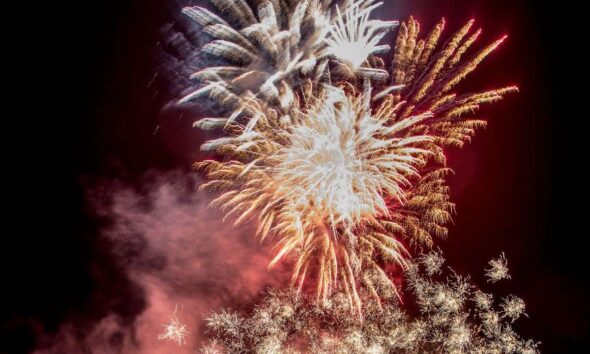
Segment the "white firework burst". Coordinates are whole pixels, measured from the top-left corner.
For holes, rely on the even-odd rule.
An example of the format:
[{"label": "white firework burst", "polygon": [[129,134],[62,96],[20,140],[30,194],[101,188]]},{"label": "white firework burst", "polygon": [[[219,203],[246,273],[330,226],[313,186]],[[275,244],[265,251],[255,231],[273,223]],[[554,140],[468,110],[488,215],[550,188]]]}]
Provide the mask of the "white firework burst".
[{"label": "white firework burst", "polygon": [[338,6],[337,11],[338,15],[335,22],[330,28],[330,35],[325,40],[328,45],[329,53],[356,69],[364,63],[370,55],[389,51],[391,46],[379,44],[389,29],[398,25],[398,21],[383,21],[370,19],[370,15],[373,10],[383,4],[383,1],[366,7],[367,2],[359,1],[347,7],[341,12]]},{"label": "white firework burst", "polygon": [[179,308],[177,307],[171,317],[170,322],[163,324],[164,330],[158,337],[159,340],[169,340],[175,342],[180,346],[186,343],[186,338],[190,333],[185,324],[181,323],[176,314]]},{"label": "white firework burst", "polygon": [[402,204],[405,200],[404,187],[411,185],[408,176],[418,176],[416,166],[425,163],[424,156],[429,155],[430,151],[416,147],[421,143],[432,141],[429,136],[421,135],[404,137],[399,133],[426,118],[428,114],[415,117],[402,123],[388,126],[386,117],[374,117],[366,103],[370,100],[361,96],[356,97],[348,95],[340,88],[326,87],[326,97],[316,101],[315,105],[286,131],[285,142],[271,158],[275,162],[274,177],[281,184],[271,187],[273,192],[289,200],[292,208],[305,214],[312,214],[332,227],[342,226],[351,227],[370,217],[389,214],[384,195],[392,196]]}]

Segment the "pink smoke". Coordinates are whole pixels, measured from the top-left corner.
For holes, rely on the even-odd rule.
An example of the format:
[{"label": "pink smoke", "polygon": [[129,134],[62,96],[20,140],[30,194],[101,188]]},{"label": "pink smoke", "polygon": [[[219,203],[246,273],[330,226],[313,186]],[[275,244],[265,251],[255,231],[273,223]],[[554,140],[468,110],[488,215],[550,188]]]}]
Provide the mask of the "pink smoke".
[{"label": "pink smoke", "polygon": [[[44,349],[38,349],[35,354],[64,353],[120,353],[124,354],[141,353],[194,353],[205,338],[204,318],[210,313],[225,307],[244,310],[249,308],[267,287],[281,287],[287,274],[284,268],[268,270],[272,251],[254,241],[252,225],[236,228],[231,220],[223,221],[220,211],[208,207],[211,197],[196,191],[197,181],[180,173],[172,173],[160,175],[152,173],[148,177],[151,181],[139,191],[114,183],[108,183],[90,193],[92,203],[99,214],[110,220],[110,226],[104,230],[103,237],[111,246],[119,265],[125,268],[131,279],[143,288],[147,305],[140,315],[129,322],[115,314],[108,315],[83,336],[77,335],[73,323],[63,325],[58,335],[44,341]],[[157,338],[171,317],[178,306],[177,318],[191,331],[184,346]]]}]

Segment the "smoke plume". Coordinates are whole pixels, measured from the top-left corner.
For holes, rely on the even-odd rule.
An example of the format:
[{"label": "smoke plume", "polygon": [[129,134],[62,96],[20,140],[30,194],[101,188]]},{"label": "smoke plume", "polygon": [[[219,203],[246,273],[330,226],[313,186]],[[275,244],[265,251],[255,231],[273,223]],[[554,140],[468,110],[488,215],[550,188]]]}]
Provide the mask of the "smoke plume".
[{"label": "smoke plume", "polygon": [[[35,354],[72,353],[163,353],[192,353],[203,339],[205,329],[202,320],[207,314],[225,307],[247,310],[267,287],[279,287],[287,273],[281,268],[269,270],[270,250],[247,237],[253,233],[250,225],[235,229],[230,221],[224,222],[218,211],[207,207],[210,197],[196,191],[197,180],[180,172],[163,174],[150,173],[138,189],[113,182],[105,183],[89,192],[89,199],[98,216],[106,223],[101,236],[102,240],[109,248],[117,264],[137,286],[136,297],[123,306],[140,307],[135,317],[113,312],[93,323],[82,327],[74,319],[61,327],[57,335],[45,338]],[[176,343],[157,339],[175,311],[178,318],[190,331],[185,345],[179,347]]]}]

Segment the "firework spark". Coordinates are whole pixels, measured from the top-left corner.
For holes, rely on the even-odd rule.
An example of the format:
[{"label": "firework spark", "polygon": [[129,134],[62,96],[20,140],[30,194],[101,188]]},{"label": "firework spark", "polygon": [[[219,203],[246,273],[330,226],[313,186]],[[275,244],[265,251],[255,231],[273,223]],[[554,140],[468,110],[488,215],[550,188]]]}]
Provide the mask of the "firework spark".
[{"label": "firework spark", "polygon": [[[523,338],[514,332],[511,324],[524,314],[524,303],[520,298],[510,295],[501,302],[499,306],[495,306],[493,296],[482,292],[466,277],[459,276],[451,269],[441,270],[444,260],[439,251],[417,257],[418,262],[411,264],[406,273],[406,281],[410,295],[417,300],[418,314],[410,315],[396,302],[385,302],[379,307],[369,301],[366,307],[365,321],[360,322],[349,316],[348,302],[339,295],[330,298],[329,305],[320,307],[312,300],[290,293],[271,291],[260,305],[247,316],[225,311],[212,315],[206,323],[214,338],[201,349],[201,353],[237,353],[246,352],[269,353],[496,353],[538,353],[538,342]],[[431,274],[433,264],[437,265],[437,277]]]},{"label": "firework spark", "polygon": [[199,7],[183,10],[216,39],[202,49],[219,58],[226,66],[206,68],[192,75],[203,84],[182,99],[181,104],[206,94],[213,98],[229,113],[226,117],[200,119],[194,126],[207,130],[223,129],[227,136],[204,143],[201,149],[218,152],[223,161],[208,160],[196,164],[211,180],[201,188],[223,192],[212,204],[222,208],[239,223],[255,217],[260,240],[273,239],[277,246],[277,254],[270,266],[288,257],[293,261],[292,286],[299,292],[312,283],[318,301],[325,304],[334,293],[342,291],[355,311],[361,316],[362,299],[371,298],[377,303],[395,296],[398,292],[387,271],[389,263],[404,269],[408,252],[402,243],[431,245],[435,236],[445,237],[453,208],[444,178],[446,172],[444,150],[448,146],[462,146],[486,122],[462,117],[478,109],[481,104],[497,101],[517,88],[512,86],[483,92],[459,95],[452,92],[453,87],[475,69],[504,39],[499,40],[463,61],[463,57],[481,32],[470,33],[473,22],[468,23],[439,48],[438,44],[444,25],[444,20],[424,39],[419,39],[419,24],[412,19],[401,24],[395,45],[393,62],[389,65],[374,54],[390,47],[378,43],[394,22],[369,20],[370,11],[381,4],[363,0],[346,1],[336,8],[331,1],[262,1],[255,13],[245,1],[211,1],[227,20]]},{"label": "firework spark", "polygon": [[489,268],[486,269],[486,276],[489,282],[495,283],[495,282],[506,279],[510,279],[509,271],[507,261],[503,252],[497,259],[493,259],[489,261]]},{"label": "firework spark", "polygon": [[164,325],[163,324],[164,330],[158,337],[159,340],[168,340],[176,342],[180,346],[186,343],[186,338],[190,333],[184,324],[180,322],[176,314],[178,309],[177,307],[172,315],[170,322]]}]

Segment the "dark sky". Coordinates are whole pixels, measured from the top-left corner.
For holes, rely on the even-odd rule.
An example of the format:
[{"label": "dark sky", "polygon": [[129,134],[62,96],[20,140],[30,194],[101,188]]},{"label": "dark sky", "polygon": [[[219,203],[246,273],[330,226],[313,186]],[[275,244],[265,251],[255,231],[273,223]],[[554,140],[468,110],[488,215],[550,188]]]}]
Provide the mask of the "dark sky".
[{"label": "dark sky", "polygon": [[[9,178],[4,184],[8,198],[3,198],[6,221],[0,257],[3,301],[0,310],[0,353],[17,353],[30,351],[39,333],[52,333],[65,319],[77,318],[89,325],[109,311],[116,311],[132,317],[141,309],[129,306],[138,296],[121,269],[112,264],[109,253],[97,240],[100,226],[87,206],[86,189],[99,181],[116,179],[134,186],[148,170],[189,169],[198,151],[199,137],[191,127],[193,120],[176,112],[160,113],[167,96],[159,77],[149,86],[155,72],[154,58],[163,25],[173,20],[174,3],[163,1],[104,0],[97,2],[28,3],[18,14],[24,20],[9,33],[17,48],[6,52],[16,63],[4,69],[14,82],[3,89],[12,91],[5,103],[4,152],[3,175]],[[547,353],[573,352],[587,340],[588,329],[587,223],[582,214],[586,189],[582,181],[586,161],[581,145],[586,102],[585,98],[582,20],[575,9],[558,2],[547,6],[542,1],[442,0],[395,0],[379,11],[379,17],[403,19],[414,13],[427,30],[441,17],[447,18],[447,34],[473,17],[484,30],[480,43],[489,42],[507,33],[511,38],[462,86],[462,90],[517,84],[522,92],[480,113],[490,123],[465,150],[449,153],[450,165],[458,173],[450,180],[458,210],[448,240],[440,243],[450,262],[458,271],[472,273],[479,283],[482,279],[478,272],[489,258],[504,250],[511,264],[513,280],[505,287],[526,299],[530,318],[517,325],[522,334],[544,342],[540,348]]]}]

